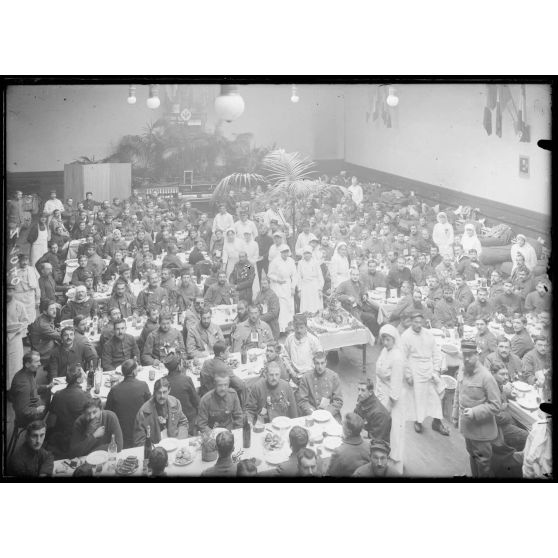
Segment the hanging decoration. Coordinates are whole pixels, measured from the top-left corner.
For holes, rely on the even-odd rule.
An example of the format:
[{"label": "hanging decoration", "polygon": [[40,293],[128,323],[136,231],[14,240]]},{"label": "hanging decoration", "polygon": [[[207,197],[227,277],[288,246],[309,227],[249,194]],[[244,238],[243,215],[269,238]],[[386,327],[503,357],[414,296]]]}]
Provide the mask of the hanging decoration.
[{"label": "hanging decoration", "polygon": [[507,112],[511,117],[514,131],[518,137],[520,142],[530,142],[530,126],[527,125],[526,118],[526,102],[525,85],[521,85],[520,95],[519,110],[514,100],[510,86],[506,84],[487,84],[486,89],[486,104],[483,110],[483,126],[488,135],[491,135],[493,130],[492,124],[493,110],[495,115],[494,128],[494,132],[498,137],[502,137],[503,129],[503,115]]},{"label": "hanging decoration", "polygon": [[380,117],[387,128],[392,128],[392,110],[398,105],[399,101],[395,88],[382,85],[378,85],[373,92],[373,90],[369,91],[369,108],[366,114],[366,122],[375,121]]}]

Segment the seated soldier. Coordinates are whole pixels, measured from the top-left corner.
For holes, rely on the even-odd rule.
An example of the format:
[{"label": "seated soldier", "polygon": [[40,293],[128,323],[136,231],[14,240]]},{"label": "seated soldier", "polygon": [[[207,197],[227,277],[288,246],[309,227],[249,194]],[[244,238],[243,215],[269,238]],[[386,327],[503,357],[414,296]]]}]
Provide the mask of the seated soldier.
[{"label": "seated soldier", "polygon": [[243,347],[247,350],[253,348],[261,348],[265,347],[267,343],[273,341],[273,335],[269,325],[260,319],[260,311],[258,306],[251,304],[248,308],[248,319],[236,327],[234,332],[231,336],[233,352],[239,352]]},{"label": "seated soldier", "polygon": [[460,309],[458,304],[454,297],[453,287],[446,285],[443,288],[443,299],[437,302],[434,307],[434,314],[432,324],[433,327],[440,328],[455,328],[458,324],[458,317],[460,314]]},{"label": "seated soldier", "polygon": [[373,382],[369,379],[363,380],[358,382],[357,391],[357,403],[354,412],[362,418],[364,422],[364,429],[369,438],[374,439],[382,439],[386,441],[390,441],[391,422],[391,417],[389,412],[375,395]]},{"label": "seated soldier", "polygon": [[98,305],[95,299],[88,296],[85,284],[80,284],[75,289],[75,300],[69,300],[65,306],[61,309],[61,320],[73,319],[75,316],[80,315],[88,316],[92,317],[98,314]]},{"label": "seated soldier", "polygon": [[101,361],[103,370],[107,371],[114,370],[125,361],[130,359],[139,361],[140,353],[134,337],[126,332],[126,320],[121,318],[113,323],[114,332],[110,339],[104,343],[102,351]]},{"label": "seated soldier", "polygon": [[288,382],[280,379],[281,371],[278,364],[272,362],[267,365],[265,377],[260,379],[253,385],[248,397],[246,406],[246,410],[250,423],[254,423],[257,417],[263,422],[271,422],[275,417],[282,416],[287,416],[295,419],[298,415],[296,403],[293,391]]},{"label": "seated soldier", "polygon": [[122,433],[117,416],[112,411],[102,410],[102,400],[99,398],[90,398],[84,405],[82,414],[78,417],[74,423],[70,443],[70,457],[76,457],[85,456],[97,450],[106,450],[111,442],[113,435],[119,451],[123,449],[123,442]]},{"label": "seated soldier", "polygon": [[298,468],[297,472],[297,476],[304,477],[322,476],[320,463],[318,455],[313,450],[308,448],[303,448],[297,455]]},{"label": "seated soldier", "polygon": [[216,427],[226,428],[231,430],[242,427],[243,421],[243,415],[239,399],[234,389],[229,387],[229,373],[225,370],[220,370],[216,372],[214,379],[214,388],[202,396],[199,405],[197,420],[197,425],[200,431],[204,433]]},{"label": "seated soldier", "polygon": [[337,477],[350,477],[359,467],[370,462],[369,448],[368,444],[361,438],[361,433],[364,426],[364,421],[357,413],[349,413],[344,417],[343,424],[343,443],[333,451],[327,473],[328,476]]},{"label": "seated soldier", "polygon": [[552,362],[547,339],[538,335],[535,339],[534,348],[527,352],[522,359],[522,368],[521,379],[530,384],[535,384],[542,385],[546,374],[550,373]]},{"label": "seated soldier", "polygon": [[223,431],[218,434],[216,438],[216,447],[218,455],[217,461],[215,465],[203,471],[201,475],[203,477],[229,477],[236,476],[237,465],[232,460],[232,454],[234,450],[234,437],[232,433],[228,431]]},{"label": "seated soldier", "polygon": [[49,477],[53,475],[54,461],[52,453],[46,450],[43,446],[46,433],[46,424],[41,420],[35,420],[27,425],[25,439],[23,443],[15,450],[10,459],[8,470],[9,474],[18,477]]},{"label": "seated soldier", "polygon": [[144,346],[141,353],[141,363],[145,366],[153,366],[158,367],[166,356],[172,352],[182,356],[186,354],[181,333],[177,330],[171,327],[171,318],[170,314],[162,313],[159,318],[159,327],[153,331],[148,335]]},{"label": "seated soldier", "polygon": [[314,370],[303,375],[300,381],[298,396],[298,408],[300,416],[311,415],[315,410],[320,409],[328,410],[334,417],[337,421],[341,422],[341,410],[343,403],[343,398],[340,381],[338,374],[327,368],[326,355],[322,352],[318,352],[313,356]]},{"label": "seated soldier", "polygon": [[225,271],[221,271],[218,275],[217,282],[209,286],[204,296],[206,303],[211,307],[224,304],[229,305],[233,303],[233,286],[230,285],[227,280],[227,275]]},{"label": "seated soldier", "polygon": [[199,379],[200,383],[199,394],[202,396],[215,387],[214,380],[215,376],[222,371],[226,372],[229,377],[231,387],[237,392],[242,408],[246,401],[246,387],[243,381],[238,378],[234,373],[232,369],[227,362],[229,355],[229,350],[224,341],[217,341],[213,346],[214,358],[206,359],[202,366]]},{"label": "seated soldier", "polygon": [[198,323],[187,328],[186,352],[190,358],[196,358],[208,356],[211,352],[213,347],[216,342],[220,341],[224,342],[224,337],[220,327],[211,321],[212,313],[211,308],[205,308],[202,312]]},{"label": "seated soldier", "polygon": [[527,321],[525,316],[517,316],[513,318],[512,323],[514,334],[511,340],[511,348],[513,353],[519,358],[523,358],[526,353],[534,348],[534,344],[532,339],[526,328]]},{"label": "seated soldier", "polygon": [[375,478],[398,477],[399,475],[395,468],[393,468],[389,460],[390,450],[391,452],[389,443],[382,439],[380,440],[371,440],[370,445],[370,462],[359,467],[355,471],[352,476],[354,477],[367,478]]},{"label": "seated soldier", "polygon": [[163,376],[155,382],[152,398],[145,402],[137,413],[134,426],[134,443],[135,447],[144,445],[149,427],[152,443],[157,444],[164,437],[184,439],[188,437],[188,421],[182,410],[181,404],[174,396],[170,395],[170,384],[167,378]]},{"label": "seated soldier", "polygon": [[274,474],[278,476],[287,477],[295,477],[298,473],[298,455],[300,451],[307,447],[309,440],[309,431],[301,426],[293,426],[289,432],[289,445],[291,450],[291,454],[288,460],[278,465],[278,466]]}]

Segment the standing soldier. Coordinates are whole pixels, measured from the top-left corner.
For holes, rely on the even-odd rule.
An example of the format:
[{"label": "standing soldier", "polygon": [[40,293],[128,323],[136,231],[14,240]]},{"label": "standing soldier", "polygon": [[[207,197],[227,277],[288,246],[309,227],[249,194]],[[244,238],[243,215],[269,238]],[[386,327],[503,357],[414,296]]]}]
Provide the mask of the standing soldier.
[{"label": "standing soldier", "polygon": [[466,447],[469,454],[472,474],[476,478],[486,478],[492,476],[491,466],[492,454],[492,442],[496,440],[498,433],[496,418],[500,410],[500,395],[498,386],[493,376],[480,362],[478,356],[476,342],[469,340],[462,340],[461,347],[463,358],[463,371],[459,374],[453,409],[453,421],[455,426],[459,428],[466,441]]}]

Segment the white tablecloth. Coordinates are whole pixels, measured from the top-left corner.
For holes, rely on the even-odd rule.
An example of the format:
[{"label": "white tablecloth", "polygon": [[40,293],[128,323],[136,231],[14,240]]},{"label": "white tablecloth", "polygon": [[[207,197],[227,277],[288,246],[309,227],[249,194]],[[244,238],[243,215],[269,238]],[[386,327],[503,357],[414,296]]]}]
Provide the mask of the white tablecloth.
[{"label": "white tablecloth", "polygon": [[[259,460],[258,469],[259,473],[271,472],[276,466],[269,463],[266,459],[272,454],[274,463],[288,460],[291,452],[288,442],[288,433],[290,429],[281,430],[281,436],[284,441],[282,448],[271,452],[266,451],[263,444],[267,431],[279,432],[269,425],[263,433],[256,433],[252,431],[250,448],[244,449],[240,459],[253,457]],[[201,458],[201,450],[198,437],[180,440],[178,447],[188,447],[192,453],[193,462],[185,466],[177,466],[173,464],[176,450],[169,453],[169,464],[165,471],[168,477],[180,476],[191,477],[200,476],[203,471],[213,466],[215,462],[204,462]],[[137,447],[123,450],[119,453],[117,459],[121,459],[133,455],[137,457],[140,465],[132,477],[135,478],[143,476],[143,447]],[[340,445],[341,441],[341,426],[333,418],[327,423],[317,423],[311,428],[320,433],[326,430],[339,434],[335,438]],[[64,466],[62,459],[54,463],[54,477],[70,477],[74,470]],[[325,447],[324,442],[329,436],[318,444],[308,446],[319,452],[323,459],[329,459],[332,451]],[[242,449],[242,429],[235,429],[233,433],[235,441],[235,453]],[[291,425],[305,426],[305,417],[291,419]],[[94,474],[100,477],[113,475],[104,464],[102,472]]]}]

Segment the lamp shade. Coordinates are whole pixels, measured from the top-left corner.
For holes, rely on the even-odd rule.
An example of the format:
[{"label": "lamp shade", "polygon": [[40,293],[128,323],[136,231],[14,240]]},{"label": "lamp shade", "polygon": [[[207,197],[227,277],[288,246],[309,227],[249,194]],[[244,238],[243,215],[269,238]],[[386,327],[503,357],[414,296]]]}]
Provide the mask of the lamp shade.
[{"label": "lamp shade", "polygon": [[215,100],[215,111],[218,118],[227,122],[231,122],[241,116],[244,111],[245,105],[244,101],[238,92],[237,86],[233,85],[221,85],[220,95]]},{"label": "lamp shade", "polygon": [[394,107],[398,105],[399,99],[396,94],[396,92],[395,88],[391,87],[390,86],[388,96],[386,100],[387,104],[391,107]]},{"label": "lamp shade", "polygon": [[128,104],[135,104],[137,100],[135,94],[136,88],[134,85],[130,85],[129,88],[129,94],[127,100]]},{"label": "lamp shade", "polygon": [[159,108],[160,104],[161,104],[160,100],[158,96],[158,86],[156,85],[150,85],[150,88],[149,97],[147,100],[147,107],[154,110],[155,109]]}]

